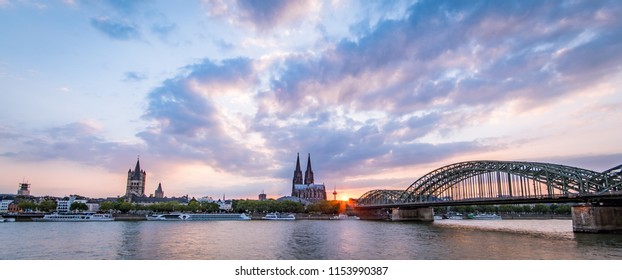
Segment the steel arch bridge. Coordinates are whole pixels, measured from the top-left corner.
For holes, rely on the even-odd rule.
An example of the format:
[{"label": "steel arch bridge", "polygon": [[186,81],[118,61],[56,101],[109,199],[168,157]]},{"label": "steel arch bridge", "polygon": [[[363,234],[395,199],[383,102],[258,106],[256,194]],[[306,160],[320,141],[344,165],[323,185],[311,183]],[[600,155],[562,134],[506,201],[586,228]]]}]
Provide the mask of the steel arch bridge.
[{"label": "steel arch bridge", "polygon": [[546,202],[615,201],[622,201],[622,164],[602,172],[597,172],[581,168],[549,163],[509,161],[467,161],[448,165],[437,169],[423,176],[410,185],[406,190],[373,190],[366,193],[358,199],[357,208],[421,207],[428,206],[535,203]]}]

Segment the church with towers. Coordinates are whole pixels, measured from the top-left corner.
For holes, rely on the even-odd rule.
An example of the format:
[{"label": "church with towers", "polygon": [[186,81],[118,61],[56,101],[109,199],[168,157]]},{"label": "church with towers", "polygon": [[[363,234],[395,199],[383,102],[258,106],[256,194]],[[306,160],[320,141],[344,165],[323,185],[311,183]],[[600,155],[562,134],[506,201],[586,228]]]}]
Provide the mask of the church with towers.
[{"label": "church with towers", "polygon": [[168,198],[164,196],[161,182],[158,186],[153,195],[146,196],[145,192],[146,182],[147,173],[141,169],[140,165],[140,161],[138,158],[134,170],[130,169],[128,170],[127,177],[126,192],[124,196],[125,200],[129,202],[146,204],[153,203],[165,202],[170,201],[177,201],[181,203],[187,202],[187,196],[179,198]]},{"label": "church with towers", "polygon": [[125,197],[130,200],[132,196],[141,197],[145,196],[146,172],[140,168],[140,163],[138,158],[136,164],[134,171],[128,169],[127,184]]},{"label": "church with towers", "polygon": [[292,184],[292,192],[291,196],[306,200],[310,202],[315,202],[325,200],[327,199],[325,185],[323,184],[314,184],[314,174],[312,170],[311,164],[310,153],[308,156],[307,166],[303,178],[303,176],[300,164],[299,154],[298,153]]}]

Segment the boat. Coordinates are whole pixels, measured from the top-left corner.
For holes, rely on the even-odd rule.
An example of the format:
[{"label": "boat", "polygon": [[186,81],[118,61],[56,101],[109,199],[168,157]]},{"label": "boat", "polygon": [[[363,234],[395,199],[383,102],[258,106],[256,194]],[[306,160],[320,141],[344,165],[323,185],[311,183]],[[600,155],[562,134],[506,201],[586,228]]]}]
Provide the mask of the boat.
[{"label": "boat", "polygon": [[270,213],[269,213],[265,215],[267,216],[262,217],[263,220],[296,220],[296,219],[295,215],[291,214]]},{"label": "boat", "polygon": [[166,214],[158,214],[146,215],[146,219],[150,221],[218,221],[239,220],[243,221],[246,220],[250,220],[251,218],[245,214],[233,213],[201,213],[197,214],[189,213],[170,213]]},{"label": "boat", "polygon": [[336,216],[334,216],[330,219],[332,220],[360,220],[360,218],[356,216],[349,216],[345,214],[340,214]]},{"label": "boat", "polygon": [[459,220],[461,220],[463,219],[463,215],[460,213],[456,213],[454,214],[450,214],[441,216],[443,217],[443,219]]},{"label": "boat", "polygon": [[1,216],[0,217],[0,222],[15,222],[15,218],[5,218]]},{"label": "boat", "polygon": [[476,214],[478,215],[469,214],[468,216],[467,214],[467,219],[480,220],[500,220],[502,219],[501,216],[494,214]]},{"label": "boat", "polygon": [[50,222],[96,222],[115,221],[111,214],[102,214],[90,212],[84,212],[82,213],[59,213],[47,214],[40,218],[32,218],[33,221]]}]

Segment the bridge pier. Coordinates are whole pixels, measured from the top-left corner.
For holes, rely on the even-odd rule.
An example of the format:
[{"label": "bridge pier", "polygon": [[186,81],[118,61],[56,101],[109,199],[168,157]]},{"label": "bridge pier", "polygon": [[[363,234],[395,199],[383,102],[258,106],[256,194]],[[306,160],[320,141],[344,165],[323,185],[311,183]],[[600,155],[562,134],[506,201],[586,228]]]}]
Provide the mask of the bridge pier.
[{"label": "bridge pier", "polygon": [[585,205],[578,205],[571,208],[573,227],[573,232],[603,233],[606,232],[622,232],[622,206]]},{"label": "bridge pier", "polygon": [[359,217],[362,220],[388,220],[390,217],[386,209],[356,209],[355,207],[354,211],[355,215]]},{"label": "bridge pier", "polygon": [[393,221],[419,221],[430,222],[434,221],[434,215],[433,208],[428,207],[424,208],[408,209],[403,209],[395,208],[392,210],[391,219]]}]

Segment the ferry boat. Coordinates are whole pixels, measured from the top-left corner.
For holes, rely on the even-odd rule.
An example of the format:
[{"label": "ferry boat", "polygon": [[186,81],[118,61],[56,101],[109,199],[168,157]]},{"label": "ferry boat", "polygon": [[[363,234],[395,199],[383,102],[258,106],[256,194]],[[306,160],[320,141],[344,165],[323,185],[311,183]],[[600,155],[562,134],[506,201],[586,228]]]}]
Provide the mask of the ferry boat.
[{"label": "ferry boat", "polygon": [[90,212],[85,212],[83,213],[56,213],[44,215],[44,218],[32,218],[33,221],[50,222],[96,222],[115,221],[111,214],[101,214]]},{"label": "ferry boat", "polygon": [[296,220],[296,219],[295,215],[291,214],[287,214],[273,213],[269,213],[265,216],[261,218],[264,220]]},{"label": "ferry boat", "polygon": [[154,214],[146,216],[147,220],[152,221],[218,221],[239,220],[243,221],[252,219],[244,213],[241,214],[237,213],[202,213],[198,214],[186,213],[169,213],[167,214]]}]

